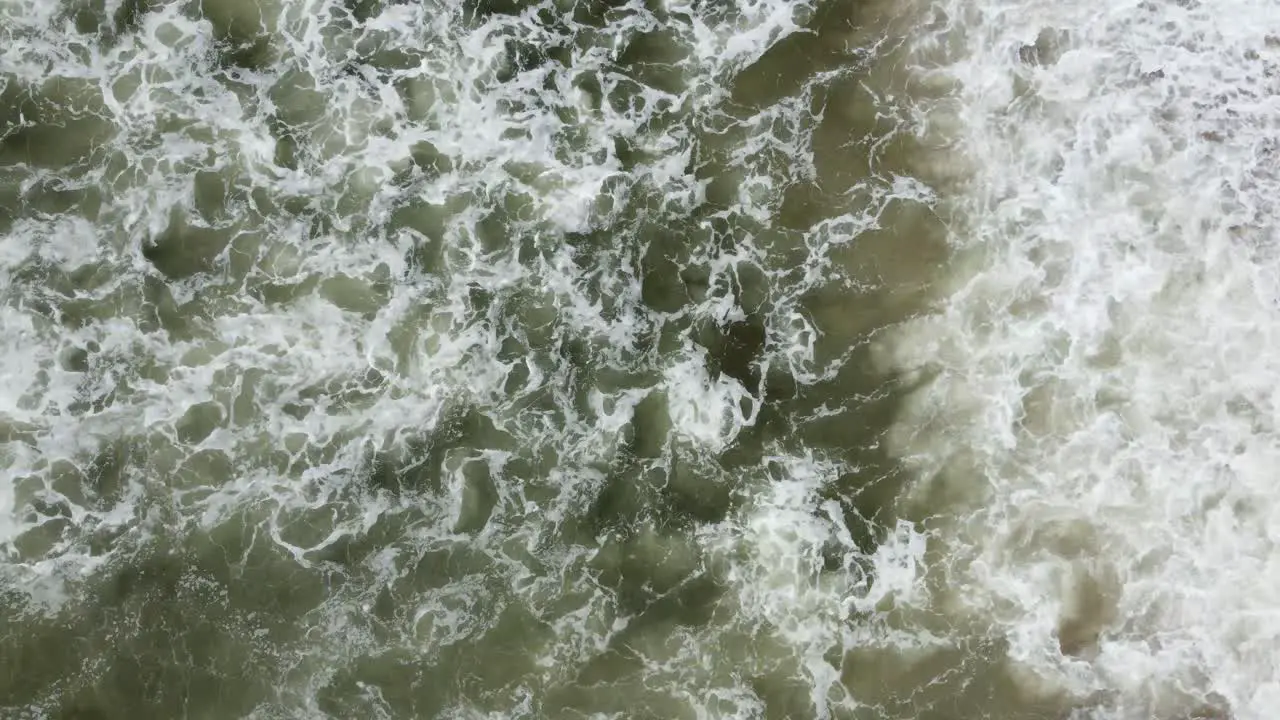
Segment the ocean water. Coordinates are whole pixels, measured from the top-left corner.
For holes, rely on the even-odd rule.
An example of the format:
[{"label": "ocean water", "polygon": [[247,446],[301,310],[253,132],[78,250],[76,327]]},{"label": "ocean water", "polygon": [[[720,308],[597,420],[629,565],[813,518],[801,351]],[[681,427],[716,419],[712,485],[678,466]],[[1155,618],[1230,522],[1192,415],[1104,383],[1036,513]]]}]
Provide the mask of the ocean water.
[{"label": "ocean water", "polygon": [[1280,5],[1259,0],[540,0],[0,0],[0,717],[18,720],[400,718],[1272,720],[1280,703],[1280,237]]}]

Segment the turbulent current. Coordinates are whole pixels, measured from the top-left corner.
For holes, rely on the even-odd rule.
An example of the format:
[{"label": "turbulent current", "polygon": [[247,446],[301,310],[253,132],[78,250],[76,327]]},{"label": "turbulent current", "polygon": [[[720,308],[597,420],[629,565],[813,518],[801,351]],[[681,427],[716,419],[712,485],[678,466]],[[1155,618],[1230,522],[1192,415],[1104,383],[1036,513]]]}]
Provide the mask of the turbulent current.
[{"label": "turbulent current", "polygon": [[0,717],[7,719],[457,719],[1274,720],[1280,703],[1280,3],[1258,0],[0,0]]}]

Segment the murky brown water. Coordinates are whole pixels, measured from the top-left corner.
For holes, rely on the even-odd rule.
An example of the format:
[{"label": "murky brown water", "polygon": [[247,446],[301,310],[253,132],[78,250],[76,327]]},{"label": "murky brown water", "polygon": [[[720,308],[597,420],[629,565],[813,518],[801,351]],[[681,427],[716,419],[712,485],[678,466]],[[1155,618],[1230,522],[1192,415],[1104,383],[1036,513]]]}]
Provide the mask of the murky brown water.
[{"label": "murky brown water", "polygon": [[[1085,142],[1066,139],[1075,117],[1124,140],[1093,107],[1141,108],[1120,75],[1077,89],[1071,67],[1119,68],[1084,52],[1028,55],[1042,24],[1100,33],[1086,17],[1027,2],[1020,23],[1001,29],[995,6],[780,0],[728,2],[265,0],[61,2],[2,0],[0,13],[0,459],[0,714],[20,718],[1005,718],[1250,716],[1269,686],[1257,677],[1213,675],[1209,659],[1254,657],[1214,629],[1183,620],[1156,567],[1197,566],[1209,559],[1166,539],[1139,549],[1120,529],[1158,522],[1135,507],[1089,504],[1121,492],[1109,479],[1133,473],[1136,503],[1160,496],[1163,469],[1118,445],[1084,432],[1111,417],[1080,378],[1102,378],[1128,414],[1129,449],[1167,436],[1166,408],[1142,395],[1148,345],[1122,328],[1060,330],[1059,317],[1091,317],[1099,275],[1086,264],[1128,243],[1138,266],[1164,272],[1144,241],[1119,236],[1072,247],[1056,218],[1104,216],[1144,238],[1123,207],[1100,206]],[[1138,177],[1143,164],[1113,145],[1106,177]],[[1208,376],[1228,366],[1168,340]],[[1212,266],[1227,281],[1268,266]],[[1110,299],[1151,297],[1118,280]],[[1252,432],[1220,418],[1216,438]],[[1095,375],[1069,375],[1082,352]],[[1186,533],[1210,532],[1195,509]],[[1164,193],[1183,180],[1166,167]]]}]

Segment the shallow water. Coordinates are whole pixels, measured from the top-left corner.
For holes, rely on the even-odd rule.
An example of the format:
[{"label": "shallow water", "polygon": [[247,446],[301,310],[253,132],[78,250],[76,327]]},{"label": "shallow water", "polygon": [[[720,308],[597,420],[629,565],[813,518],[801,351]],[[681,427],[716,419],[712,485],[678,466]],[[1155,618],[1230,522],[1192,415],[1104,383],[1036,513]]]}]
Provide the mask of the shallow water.
[{"label": "shallow water", "polygon": [[1274,153],[1280,12],[1261,2],[1053,4],[1039,0],[739,0],[723,3],[646,0],[258,0],[0,1],[0,715],[18,718],[1226,718],[1266,718],[1278,702],[1280,509],[1274,491],[1277,346]]}]

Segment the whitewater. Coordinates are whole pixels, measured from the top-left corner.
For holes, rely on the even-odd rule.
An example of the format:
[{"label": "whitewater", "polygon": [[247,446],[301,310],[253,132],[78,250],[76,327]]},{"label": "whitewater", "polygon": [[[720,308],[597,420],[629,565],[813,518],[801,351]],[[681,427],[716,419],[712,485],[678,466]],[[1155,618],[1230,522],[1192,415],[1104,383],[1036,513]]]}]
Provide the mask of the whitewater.
[{"label": "whitewater", "polygon": [[747,718],[1155,720],[1272,720],[1280,706],[1280,243],[1280,5],[1257,0],[904,0],[0,0],[0,718]]}]

